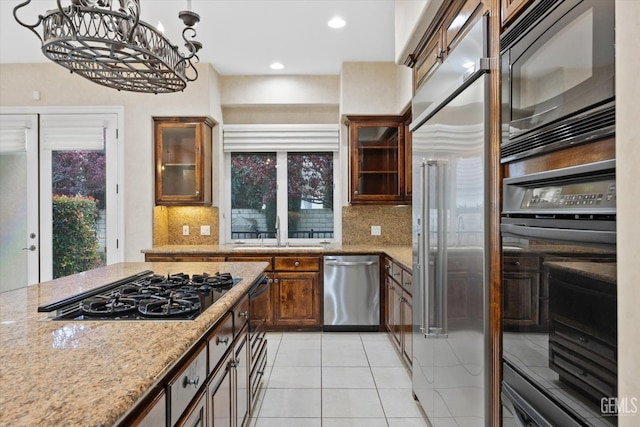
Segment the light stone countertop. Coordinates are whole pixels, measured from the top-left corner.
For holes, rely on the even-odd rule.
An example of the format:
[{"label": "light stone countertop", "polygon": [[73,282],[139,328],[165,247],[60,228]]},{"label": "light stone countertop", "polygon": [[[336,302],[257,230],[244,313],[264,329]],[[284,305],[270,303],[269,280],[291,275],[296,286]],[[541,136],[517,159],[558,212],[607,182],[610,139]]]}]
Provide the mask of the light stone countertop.
[{"label": "light stone countertop", "polygon": [[[112,426],[131,409],[204,334],[225,313],[244,295],[266,267],[268,263],[201,263],[184,262],[178,263],[121,263],[10,291],[0,293],[0,426]],[[197,318],[189,321],[42,321],[48,314],[36,312],[38,307],[131,275],[148,269],[160,274],[185,272],[189,274],[227,272],[242,280]]]},{"label": "light stone countertop", "polygon": [[235,244],[223,244],[219,245],[172,245],[156,246],[152,248],[141,251],[146,254],[165,254],[169,255],[174,254],[214,255],[218,254],[231,255],[236,255],[249,254],[254,255],[257,253],[269,256],[286,255],[293,253],[298,254],[322,255],[331,254],[383,253],[393,258],[407,269],[412,270],[412,249],[410,245],[397,246],[351,245],[329,244],[319,248],[307,249],[303,248],[308,245],[301,244],[302,248],[293,246],[286,250],[282,249],[268,250],[258,248],[254,251],[250,250],[238,250]]}]

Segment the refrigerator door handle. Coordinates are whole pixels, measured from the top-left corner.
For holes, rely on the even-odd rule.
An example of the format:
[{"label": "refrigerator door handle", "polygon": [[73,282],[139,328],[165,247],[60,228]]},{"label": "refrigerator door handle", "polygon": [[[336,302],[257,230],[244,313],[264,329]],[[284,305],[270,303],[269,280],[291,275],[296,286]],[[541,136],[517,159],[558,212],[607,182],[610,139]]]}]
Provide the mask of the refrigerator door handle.
[{"label": "refrigerator door handle", "polygon": [[[421,268],[420,275],[420,289],[422,293],[420,300],[421,307],[420,332],[428,337],[429,325],[429,306],[430,272],[428,258],[430,220],[429,215],[429,205],[428,196],[424,196],[421,201],[420,212],[422,223],[420,228],[421,232],[418,233],[418,267]],[[421,165],[421,177],[423,189],[428,189],[429,179],[428,161],[423,161]]]},{"label": "refrigerator door handle", "polygon": [[434,168],[435,176],[435,195],[436,204],[435,208],[437,215],[437,242],[435,254],[434,267],[435,268],[434,283],[430,283],[430,292],[425,292],[433,296],[432,316],[426,319],[432,319],[432,323],[428,323],[426,338],[448,338],[447,315],[447,243],[447,230],[446,205],[447,207],[446,176],[447,171],[446,162],[440,161],[429,161],[426,166]]}]

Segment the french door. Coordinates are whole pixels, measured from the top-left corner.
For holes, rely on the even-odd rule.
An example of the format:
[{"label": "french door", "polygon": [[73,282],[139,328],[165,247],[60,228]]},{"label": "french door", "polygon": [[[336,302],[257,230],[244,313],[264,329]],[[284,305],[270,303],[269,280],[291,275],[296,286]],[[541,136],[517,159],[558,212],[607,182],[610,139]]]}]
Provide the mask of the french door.
[{"label": "french door", "polygon": [[0,292],[39,282],[39,276],[40,241],[38,221],[38,124],[38,115],[3,115],[0,119]]},{"label": "french door", "polygon": [[[118,114],[58,114],[18,115],[2,114],[0,124],[0,198],[2,206],[0,210],[0,277],[11,277],[11,280],[2,280],[0,291],[48,280],[119,260],[118,239],[118,220],[117,167],[118,161],[117,132]],[[76,255],[72,253],[76,248],[75,242],[69,239],[58,209],[54,209],[54,198],[88,199],[94,202],[97,209],[92,229],[96,236],[89,262],[76,262],[72,257],[86,259],[89,251],[80,250]],[[78,264],[76,271],[59,268],[70,263]]]}]

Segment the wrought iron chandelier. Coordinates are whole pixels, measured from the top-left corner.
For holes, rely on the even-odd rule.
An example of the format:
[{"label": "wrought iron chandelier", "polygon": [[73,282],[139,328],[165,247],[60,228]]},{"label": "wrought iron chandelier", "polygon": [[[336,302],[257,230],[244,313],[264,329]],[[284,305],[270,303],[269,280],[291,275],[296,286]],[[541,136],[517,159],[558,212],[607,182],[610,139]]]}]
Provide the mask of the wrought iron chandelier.
[{"label": "wrought iron chandelier", "polygon": [[201,43],[192,39],[197,35],[194,27],[200,20],[199,15],[189,10],[178,13],[185,26],[182,33],[187,51],[184,55],[156,28],[140,20],[140,0],[118,0],[120,7],[116,11],[112,6],[112,0],[70,0],[70,5],[64,6],[57,0],[57,8],[38,16],[38,21],[32,25],[26,24],[18,18],[17,11],[32,2],[25,0],[13,9],[13,16],[19,24],[29,29],[41,40],[43,54],[54,62],[96,83],[119,90],[149,93],[170,93],[184,90],[187,83],[197,79],[198,73],[193,64],[199,61],[197,53],[202,47]]}]

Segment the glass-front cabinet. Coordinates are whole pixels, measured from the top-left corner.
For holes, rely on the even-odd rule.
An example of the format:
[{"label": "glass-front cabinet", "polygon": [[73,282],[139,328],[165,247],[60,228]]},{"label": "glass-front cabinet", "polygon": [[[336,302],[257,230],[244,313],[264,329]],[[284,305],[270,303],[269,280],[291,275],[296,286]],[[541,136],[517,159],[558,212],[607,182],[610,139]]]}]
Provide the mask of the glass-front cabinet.
[{"label": "glass-front cabinet", "polygon": [[349,116],[346,121],[349,128],[349,139],[351,163],[350,202],[354,204],[379,203],[401,203],[410,201],[410,175],[406,175],[405,154],[405,128],[402,116]]},{"label": "glass-front cabinet", "polygon": [[205,117],[155,117],[154,121],[156,176],[155,184],[156,200],[156,205],[210,205],[212,194],[212,128],[214,124],[212,119]]}]

